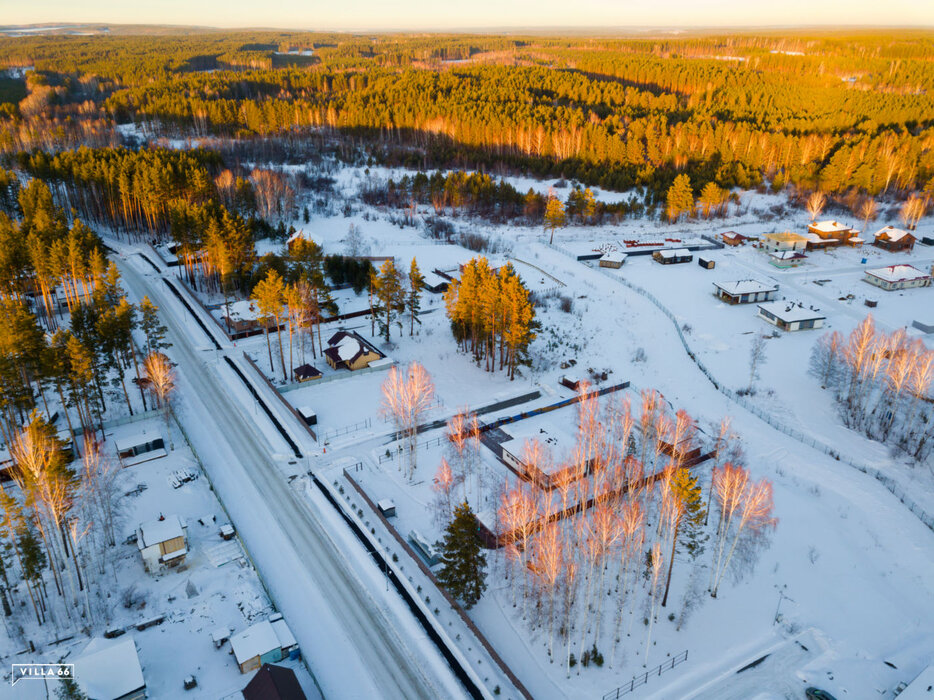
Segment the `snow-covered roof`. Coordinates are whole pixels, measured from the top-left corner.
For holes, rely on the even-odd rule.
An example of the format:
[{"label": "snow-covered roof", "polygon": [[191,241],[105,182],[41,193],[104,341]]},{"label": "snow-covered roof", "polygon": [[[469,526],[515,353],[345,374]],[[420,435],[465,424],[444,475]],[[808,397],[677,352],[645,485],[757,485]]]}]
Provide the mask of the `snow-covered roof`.
[{"label": "snow-covered roof", "polygon": [[350,336],[344,336],[337,344],[338,355],[341,360],[346,361],[350,361],[363,351],[362,346],[358,340]]},{"label": "snow-covered roof", "polygon": [[660,255],[664,258],[672,258],[677,257],[690,256],[691,254],[689,250],[685,248],[679,248],[677,249],[667,249],[658,251]]},{"label": "snow-covered roof", "polygon": [[255,303],[249,300],[242,300],[229,303],[229,311],[225,307],[225,312],[231,320],[256,320],[259,316],[259,311]]},{"label": "snow-covered roof", "polygon": [[297,645],[297,641],[284,619],[280,618],[272,621],[271,624],[274,632],[278,640],[278,646],[283,649],[287,649],[290,647]]},{"label": "snow-covered roof", "polygon": [[260,656],[280,647],[279,639],[273,626],[269,621],[262,621],[231,637],[230,644],[238,664],[242,664],[255,657]]},{"label": "snow-covered roof", "polygon": [[806,257],[804,254],[799,251],[793,251],[787,250],[785,251],[771,252],[770,255],[772,257],[781,260],[798,259],[802,259]]},{"label": "snow-covered roof", "polygon": [[778,290],[778,284],[769,284],[750,279],[727,282],[714,282],[715,286],[730,295],[738,295],[751,294],[765,292],[772,292]]},{"label": "snow-covered roof", "polygon": [[866,275],[871,275],[885,281],[891,282],[907,281],[930,278],[929,274],[910,265],[904,264],[899,264],[866,271]]},{"label": "snow-covered roof", "polygon": [[786,323],[801,321],[821,319],[827,318],[819,312],[804,306],[799,303],[787,301],[773,301],[762,303],[758,305],[759,308],[770,313],[775,317]]},{"label": "snow-covered roof", "polygon": [[502,446],[517,458],[521,459],[526,441],[537,440],[551,455],[551,464],[538,466],[546,473],[561,468],[564,458],[570,455],[576,444],[578,435],[576,414],[561,410],[528,418],[506,425],[502,429],[512,438],[502,442]]},{"label": "snow-covered roof", "polygon": [[138,546],[141,549],[184,536],[183,524],[177,515],[170,515],[161,520],[155,520],[143,523],[139,527]]},{"label": "snow-covered roof", "polygon": [[211,634],[212,641],[215,643],[220,643],[229,638],[230,634],[230,629],[226,627],[222,627],[214,630]]},{"label": "snow-covered roof", "polygon": [[901,230],[890,225],[881,229],[874,234],[874,237],[878,239],[883,236],[888,240],[892,242],[896,242],[900,240],[904,237],[910,235],[907,231]]},{"label": "snow-covered roof", "polygon": [[423,273],[424,284],[432,288],[449,283],[448,279],[433,271],[430,270]]},{"label": "snow-covered roof", "polygon": [[92,639],[80,656],[75,659],[75,680],[87,696],[96,700],[115,700],[146,686],[133,636],[128,635],[115,640],[108,640],[101,638]]},{"label": "snow-covered roof", "polygon": [[850,230],[850,227],[836,221],[826,220],[825,221],[817,222],[811,224],[811,228],[827,233],[842,232]]},{"label": "snow-covered roof", "polygon": [[818,234],[807,232],[801,236],[811,243],[818,243],[824,240]]},{"label": "snow-covered roof", "polygon": [[807,239],[802,235],[788,231],[778,233],[772,233],[766,234],[763,238],[770,240],[786,242],[806,241]]},{"label": "snow-covered roof", "polygon": [[627,254],[620,251],[612,251],[608,252],[601,256],[600,260],[610,262],[624,262],[628,256]]},{"label": "snow-covered roof", "polygon": [[389,510],[395,508],[394,502],[390,499],[382,499],[377,502],[378,507],[383,510]]},{"label": "snow-covered roof", "polygon": [[115,445],[118,453],[145,444],[149,443],[157,439],[161,438],[161,434],[157,433],[139,433],[115,439]]}]

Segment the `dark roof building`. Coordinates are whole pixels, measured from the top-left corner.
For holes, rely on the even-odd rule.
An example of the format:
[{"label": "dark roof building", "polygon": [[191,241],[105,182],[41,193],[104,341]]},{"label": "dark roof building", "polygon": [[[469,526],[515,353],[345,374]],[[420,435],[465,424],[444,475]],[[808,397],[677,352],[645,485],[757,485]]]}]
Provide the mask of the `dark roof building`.
[{"label": "dark roof building", "polygon": [[243,690],[244,700],[308,700],[301,687],[293,670],[289,668],[273,664],[264,664]]}]

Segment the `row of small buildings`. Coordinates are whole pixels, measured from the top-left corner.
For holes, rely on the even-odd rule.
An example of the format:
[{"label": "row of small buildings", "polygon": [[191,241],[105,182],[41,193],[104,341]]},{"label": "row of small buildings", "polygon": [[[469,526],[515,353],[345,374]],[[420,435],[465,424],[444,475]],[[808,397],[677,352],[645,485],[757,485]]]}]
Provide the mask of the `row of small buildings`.
[{"label": "row of small buildings", "polygon": [[[766,234],[757,239],[731,231],[721,234],[721,239],[726,246],[744,245],[747,241],[759,240],[763,248],[770,252],[781,252],[785,251],[802,252],[809,250],[822,249],[844,245],[854,247],[862,246],[866,241],[860,236],[858,230],[836,221],[829,220],[811,223],[808,227],[807,233],[801,234],[789,231]],[[877,247],[891,252],[911,251],[916,242],[916,237],[909,232],[887,225],[874,234],[872,244]]]}]

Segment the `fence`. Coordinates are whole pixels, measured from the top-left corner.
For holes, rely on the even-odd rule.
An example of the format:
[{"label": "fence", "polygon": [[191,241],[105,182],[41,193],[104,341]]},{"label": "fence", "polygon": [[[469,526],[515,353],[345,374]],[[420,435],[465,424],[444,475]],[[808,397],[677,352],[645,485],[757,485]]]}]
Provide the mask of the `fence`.
[{"label": "fence", "polygon": [[343,426],[329,431],[323,435],[323,441],[326,442],[336,437],[349,434],[364,429],[371,427],[372,422],[370,417],[362,421],[358,422],[351,425]]},{"label": "fence", "polygon": [[245,352],[242,353],[245,360],[277,398],[285,407],[299,422],[317,443],[317,436],[313,429],[306,422],[304,416],[300,415],[296,409],[289,403],[263,373],[249,355]]},{"label": "fence", "polygon": [[620,687],[603,695],[603,700],[615,700],[634,691],[637,688],[647,684],[650,677],[660,676],[664,672],[672,669],[679,664],[685,662],[688,657],[688,650],[686,650],[649,671],[633,678],[629,684]]},{"label": "fence", "polygon": [[[850,460],[828,445],[810,436],[805,435],[779,421],[720,383],[697,357],[687,341],[680,323],[673,313],[658,299],[643,288],[607,270],[598,268],[599,272],[646,298],[671,320],[686,353],[717,390],[733,402],[743,407],[779,431],[800,442],[821,451],[837,460],[873,477],[894,495],[930,529],[934,532],[934,515],[929,514],[907,495],[901,486],[893,479],[871,466]],[[552,247],[572,259],[576,257],[560,248]]]},{"label": "fence", "polygon": [[[381,464],[387,461],[393,460],[398,456],[410,453],[410,449],[399,444],[395,450],[387,448],[385,452],[378,455],[378,463]],[[424,448],[425,450],[442,444],[449,439],[445,436],[440,436],[427,441],[417,443],[416,450]]]}]

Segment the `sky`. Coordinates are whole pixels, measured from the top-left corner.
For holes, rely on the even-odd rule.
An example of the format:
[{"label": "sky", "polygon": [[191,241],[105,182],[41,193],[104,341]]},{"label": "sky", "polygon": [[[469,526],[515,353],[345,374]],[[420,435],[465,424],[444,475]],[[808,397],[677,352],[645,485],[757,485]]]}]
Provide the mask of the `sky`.
[{"label": "sky", "polygon": [[3,25],[66,22],[90,22],[122,24],[168,24],[222,27],[268,27],[319,30],[470,29],[524,27],[617,27],[788,26],[837,24],[879,26],[934,26],[934,0],[705,0],[342,0],[275,0],[267,3],[239,0],[0,0],[0,21]]}]

